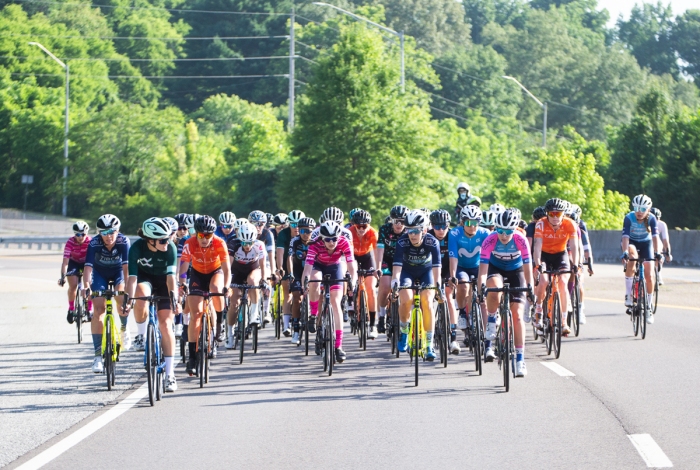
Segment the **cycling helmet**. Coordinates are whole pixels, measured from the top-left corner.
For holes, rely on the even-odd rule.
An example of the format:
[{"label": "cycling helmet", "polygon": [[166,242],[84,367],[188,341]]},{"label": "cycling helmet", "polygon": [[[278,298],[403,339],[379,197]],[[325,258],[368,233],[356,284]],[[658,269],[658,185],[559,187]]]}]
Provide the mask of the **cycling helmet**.
[{"label": "cycling helmet", "polygon": [[520,219],[517,216],[517,214],[510,210],[506,210],[498,214],[495,225],[498,228],[508,230],[514,230],[518,225]]},{"label": "cycling helmet", "polygon": [[471,205],[480,206],[482,202],[480,198],[477,196],[470,196],[467,200],[467,205]]},{"label": "cycling helmet", "polygon": [[442,209],[438,209],[429,214],[429,219],[432,225],[449,225],[451,218],[448,212]]},{"label": "cycling helmet", "polygon": [[546,212],[557,211],[565,211],[567,207],[567,202],[561,199],[557,198],[552,198],[547,201],[544,207]]},{"label": "cycling helmet", "polygon": [[249,214],[248,219],[250,222],[254,224],[259,223],[266,223],[267,221],[265,213],[259,210],[254,210]]},{"label": "cycling helmet", "polygon": [[532,218],[535,220],[538,220],[546,216],[546,212],[544,206],[537,206],[539,207],[535,208],[532,214]]},{"label": "cycling helmet", "polygon": [[258,236],[257,230],[254,226],[249,223],[245,223],[238,229],[237,234],[238,239],[242,242],[252,242],[256,240]]},{"label": "cycling helmet", "polygon": [[430,218],[429,217],[431,213],[430,209],[426,208],[420,208],[419,210],[424,214],[426,218]]},{"label": "cycling helmet", "polygon": [[180,213],[175,216],[175,220],[177,221],[179,226],[183,226],[189,228],[193,228],[194,224],[194,218],[192,214],[190,214]]},{"label": "cycling helmet", "polygon": [[482,211],[482,219],[480,225],[484,227],[493,227],[495,224],[497,214],[496,213],[489,210],[484,210],[486,211]]},{"label": "cycling helmet", "polygon": [[298,223],[300,219],[304,218],[305,216],[304,212],[303,212],[299,210],[292,210],[288,215],[288,221],[291,223]]},{"label": "cycling helmet", "polygon": [[515,214],[516,214],[518,219],[521,219],[522,217],[521,211],[517,208],[513,207],[510,207],[506,210],[509,210]]},{"label": "cycling helmet", "polygon": [[145,237],[152,239],[166,239],[171,235],[172,231],[170,225],[162,219],[157,217],[153,217],[148,219],[143,223],[142,228],[142,232]]},{"label": "cycling helmet", "polygon": [[272,224],[278,226],[286,225],[288,221],[288,217],[286,214],[282,213],[277,213],[272,219]]},{"label": "cycling helmet", "polygon": [[336,221],[334,222],[340,223],[343,221],[344,215],[343,211],[336,207],[333,206],[326,209],[323,214],[325,220]]},{"label": "cycling helmet", "polygon": [[349,211],[348,215],[350,220],[354,219],[353,218],[353,215],[358,211],[362,210],[362,209],[358,207],[359,208],[354,208]]},{"label": "cycling helmet", "polygon": [[175,233],[178,229],[178,223],[174,218],[170,217],[166,217],[162,219],[170,226],[172,233]]},{"label": "cycling helmet", "polygon": [[661,219],[662,212],[657,208],[653,207],[651,210],[651,212],[657,219]]},{"label": "cycling helmet", "polygon": [[386,216],[384,220],[384,225],[388,224],[390,223],[392,219],[391,216]]},{"label": "cycling helmet", "polygon": [[469,194],[470,190],[470,185],[465,182],[460,182],[457,186],[457,190],[458,194],[461,190],[466,190],[467,194]]},{"label": "cycling helmet", "polygon": [[308,228],[312,229],[316,227],[316,223],[314,219],[309,217],[304,217],[298,220],[298,228]]},{"label": "cycling helmet", "polygon": [[319,218],[319,224],[323,224],[326,220],[326,218],[324,214],[322,214]]},{"label": "cycling helmet", "polygon": [[271,224],[273,220],[274,215],[270,213],[266,213],[266,218],[268,222],[268,224]]},{"label": "cycling helmet", "polygon": [[236,219],[236,218],[235,214],[229,211],[225,211],[220,214],[218,220],[219,220],[219,224],[224,225],[231,225]]},{"label": "cycling helmet", "polygon": [[497,214],[501,213],[505,211],[505,207],[503,205],[496,203],[490,206],[489,210]]},{"label": "cycling helmet", "polygon": [[237,232],[243,225],[245,225],[249,224],[248,220],[243,218],[236,219],[233,224],[233,230]]},{"label": "cycling helmet", "polygon": [[339,236],[341,232],[341,228],[339,224],[332,220],[328,220],[323,222],[320,228],[320,235],[323,237],[335,237]]},{"label": "cycling helmet", "polygon": [[566,213],[567,216],[577,223],[580,221],[581,210],[580,206],[573,204],[572,203]]},{"label": "cycling helmet", "polygon": [[460,218],[462,221],[467,220],[475,220],[482,221],[483,217],[482,211],[478,206],[474,205],[466,205],[460,212]]},{"label": "cycling helmet", "polygon": [[194,228],[197,233],[214,233],[216,229],[216,222],[213,217],[206,215],[202,215],[195,219]]},{"label": "cycling helmet", "polygon": [[390,217],[393,219],[403,219],[405,218],[408,211],[408,207],[401,205],[395,205],[390,211]]},{"label": "cycling helmet", "polygon": [[72,227],[73,231],[77,233],[87,233],[89,230],[89,225],[85,222],[81,220],[79,220],[74,223]]},{"label": "cycling helmet", "polygon": [[407,213],[405,223],[406,227],[411,228],[424,227],[426,224],[426,218],[421,210],[412,210]]},{"label": "cycling helmet", "polygon": [[520,227],[522,229],[526,229],[528,225],[529,224],[525,221],[521,219],[518,223],[518,227]]},{"label": "cycling helmet", "polygon": [[98,218],[96,226],[98,230],[107,230],[111,229],[115,230],[119,230],[120,226],[120,221],[115,215],[111,214],[105,214]]},{"label": "cycling helmet", "polygon": [[632,202],[633,207],[640,206],[646,210],[651,208],[652,206],[652,199],[647,196],[643,194],[642,194],[635,196]]},{"label": "cycling helmet", "polygon": [[370,224],[372,219],[371,220],[371,215],[368,211],[361,209],[357,209],[354,213],[351,220],[353,224]]}]

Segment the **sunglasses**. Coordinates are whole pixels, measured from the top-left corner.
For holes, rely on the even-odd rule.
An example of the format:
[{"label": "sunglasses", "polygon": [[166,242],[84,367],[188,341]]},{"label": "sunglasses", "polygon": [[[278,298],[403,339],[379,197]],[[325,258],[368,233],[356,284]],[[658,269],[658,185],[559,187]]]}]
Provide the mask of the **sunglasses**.
[{"label": "sunglasses", "polygon": [[108,229],[106,230],[100,231],[100,234],[105,236],[114,234],[117,231],[114,229]]},{"label": "sunglasses", "polygon": [[470,220],[468,219],[463,221],[463,225],[466,227],[477,226],[479,225],[479,221],[477,220]]},{"label": "sunglasses", "polygon": [[511,229],[511,230],[499,228],[496,229],[496,230],[499,235],[512,235],[514,232],[515,231]]},{"label": "sunglasses", "polygon": [[252,246],[254,242],[241,242],[242,246],[246,247],[247,246]]},{"label": "sunglasses", "polygon": [[303,228],[301,229],[299,229],[299,233],[302,234],[311,234],[312,232],[312,230],[311,229]]},{"label": "sunglasses", "polygon": [[292,228],[296,228],[298,227],[298,223],[289,223],[289,227]]},{"label": "sunglasses", "polygon": [[74,235],[77,237],[85,237],[85,233],[75,233]]},{"label": "sunglasses", "polygon": [[263,227],[267,224],[264,222],[259,222],[254,225],[257,227]]},{"label": "sunglasses", "polygon": [[212,233],[197,233],[197,237],[200,239],[209,239],[213,238],[214,234]]},{"label": "sunglasses", "polygon": [[548,215],[553,217],[557,217],[557,218],[562,216],[563,215],[563,211],[551,211],[547,213],[549,214]]},{"label": "sunglasses", "polygon": [[231,224],[222,224],[221,227],[223,229],[229,229],[229,230],[233,228],[233,225]]},{"label": "sunglasses", "polygon": [[392,222],[392,224],[399,225],[404,225],[404,220],[402,219],[393,219]]},{"label": "sunglasses", "polygon": [[423,233],[423,230],[419,228],[413,228],[415,229],[411,229],[407,230],[407,233],[410,235],[418,235]]},{"label": "sunglasses", "polygon": [[326,243],[334,243],[338,241],[338,237],[323,237],[323,241]]},{"label": "sunglasses", "polygon": [[647,208],[643,206],[642,206],[637,205],[633,206],[635,212],[642,213],[642,212],[646,212]]},{"label": "sunglasses", "polygon": [[179,231],[188,230],[188,227],[184,226],[179,226],[177,230]]},{"label": "sunglasses", "polygon": [[439,224],[437,225],[433,225],[434,230],[445,230],[449,227],[445,224]]},{"label": "sunglasses", "polygon": [[369,227],[368,226],[367,224],[358,224],[356,225],[357,229],[360,229],[365,230]]},{"label": "sunglasses", "polygon": [[170,240],[168,239],[159,239],[157,241],[159,245],[166,245],[168,244]]}]

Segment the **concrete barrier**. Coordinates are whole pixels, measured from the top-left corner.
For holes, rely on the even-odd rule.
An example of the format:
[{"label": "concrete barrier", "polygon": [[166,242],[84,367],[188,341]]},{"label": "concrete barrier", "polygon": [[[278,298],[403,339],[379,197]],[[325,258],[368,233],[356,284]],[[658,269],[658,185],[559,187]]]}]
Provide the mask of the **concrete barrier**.
[{"label": "concrete barrier", "polygon": [[[676,266],[700,266],[700,231],[696,230],[669,230],[670,243],[672,248],[673,262],[668,265]],[[589,232],[595,261],[598,262],[619,262],[621,251],[620,243],[621,239],[621,230],[598,230]]]},{"label": "concrete barrier", "polygon": [[[54,250],[63,251],[66,242],[70,237],[70,235],[66,236],[10,236],[0,237],[0,246],[6,248],[31,249],[36,249],[40,250],[44,249],[49,250]],[[138,236],[127,236],[132,244],[139,238]]]}]

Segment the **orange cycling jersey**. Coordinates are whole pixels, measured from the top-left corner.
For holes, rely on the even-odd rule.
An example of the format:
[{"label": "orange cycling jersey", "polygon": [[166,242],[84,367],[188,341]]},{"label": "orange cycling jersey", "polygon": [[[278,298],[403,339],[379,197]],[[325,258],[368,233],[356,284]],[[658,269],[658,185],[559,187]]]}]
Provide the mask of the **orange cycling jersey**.
[{"label": "orange cycling jersey", "polygon": [[202,274],[208,274],[220,268],[223,263],[230,264],[227,246],[225,242],[220,238],[216,236],[213,237],[209,247],[205,248],[201,248],[196,235],[185,242],[182,253],[182,262],[190,262],[193,269]]},{"label": "orange cycling jersey", "polygon": [[364,256],[377,247],[378,235],[376,230],[370,226],[368,227],[364,236],[360,237],[354,224],[349,230],[352,235],[352,243],[354,250],[354,256]]},{"label": "orange cycling jersey", "polygon": [[578,239],[576,228],[572,220],[567,218],[563,219],[560,226],[555,230],[546,216],[537,222],[535,228],[535,232],[534,239],[543,239],[542,252],[552,254],[560,253],[565,251],[569,239]]}]

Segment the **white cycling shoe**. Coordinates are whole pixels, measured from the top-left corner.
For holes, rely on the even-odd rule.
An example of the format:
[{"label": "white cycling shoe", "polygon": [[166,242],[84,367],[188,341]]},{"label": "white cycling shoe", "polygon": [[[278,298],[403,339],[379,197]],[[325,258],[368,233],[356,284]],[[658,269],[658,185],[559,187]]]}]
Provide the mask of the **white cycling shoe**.
[{"label": "white cycling shoe", "polygon": [[97,374],[99,374],[103,373],[104,369],[102,358],[98,356],[97,355],[94,359],[92,366],[92,371]]},{"label": "white cycling shoe", "polygon": [[376,326],[372,326],[369,331],[368,334],[368,338],[371,339],[376,339],[378,336],[378,331]]},{"label": "white cycling shoe", "polygon": [[491,341],[495,340],[497,335],[497,331],[500,325],[500,316],[496,314],[494,322],[490,321],[493,317],[489,316],[489,321],[487,322],[487,326],[485,334],[485,339]]},{"label": "white cycling shoe", "polygon": [[122,350],[127,351],[131,349],[132,347],[132,342],[130,333],[128,329],[126,330],[121,331],[121,345]]},{"label": "white cycling shoe", "polygon": [[467,319],[466,315],[461,315],[461,313],[458,317],[458,329],[460,329],[462,330],[467,328]]},{"label": "white cycling shoe", "polygon": [[296,330],[293,334],[292,338],[291,343],[297,345],[297,346],[300,345],[301,341],[300,336],[300,332],[296,332]]},{"label": "white cycling shoe", "polygon": [[167,376],[166,380],[165,389],[166,392],[175,392],[177,389],[177,384],[176,379],[174,375],[169,375],[171,376]]},{"label": "white cycling shoe", "polygon": [[647,310],[646,317],[646,323],[649,324],[653,324],[654,322],[654,316],[651,310]]},{"label": "white cycling shoe", "polygon": [[579,310],[579,324],[584,325],[582,324],[586,324],[586,317],[584,311],[585,310],[581,307]]},{"label": "white cycling shoe", "polygon": [[522,360],[516,362],[515,372],[515,376],[518,377],[524,377],[528,374],[527,373],[526,365],[524,360]]},{"label": "white cycling shoe", "polygon": [[136,351],[144,351],[145,349],[145,340],[144,335],[136,335],[133,342],[133,345]]},{"label": "white cycling shoe", "polygon": [[450,344],[450,354],[457,355],[461,352],[461,349],[458,342],[456,341],[452,341]]},{"label": "white cycling shoe", "polygon": [[178,324],[174,325],[174,333],[176,338],[181,338],[183,330],[183,325],[181,324]]},{"label": "white cycling shoe", "polygon": [[233,349],[234,345],[234,338],[233,333],[226,338],[225,347],[227,349]]}]

